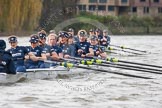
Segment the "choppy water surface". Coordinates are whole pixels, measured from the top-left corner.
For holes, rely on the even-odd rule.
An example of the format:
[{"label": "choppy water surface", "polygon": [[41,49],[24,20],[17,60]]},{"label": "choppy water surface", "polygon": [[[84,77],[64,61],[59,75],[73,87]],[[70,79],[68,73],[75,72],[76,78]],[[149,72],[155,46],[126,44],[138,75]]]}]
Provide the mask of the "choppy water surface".
[{"label": "choppy water surface", "polygon": [[[0,107],[3,108],[37,108],[35,107],[42,108],[55,108],[59,107],[66,108],[74,108],[78,107],[83,108],[83,107],[88,108],[96,108],[100,107],[105,108],[162,108],[162,75],[140,72],[120,70],[116,70],[120,72],[125,72],[138,75],[151,77],[155,79],[150,80],[127,77],[105,73],[92,73],[82,76],[78,76],[73,78],[63,79],[38,80],[31,80],[19,83],[6,85],[0,85]],[[114,56],[123,60],[140,62],[149,64],[162,65],[162,37],[158,36],[112,36],[112,44],[119,45],[124,45],[131,48],[146,50],[152,52],[151,54],[139,56]],[[29,46],[28,38],[20,38],[19,41],[20,45],[24,45],[25,42]]]}]

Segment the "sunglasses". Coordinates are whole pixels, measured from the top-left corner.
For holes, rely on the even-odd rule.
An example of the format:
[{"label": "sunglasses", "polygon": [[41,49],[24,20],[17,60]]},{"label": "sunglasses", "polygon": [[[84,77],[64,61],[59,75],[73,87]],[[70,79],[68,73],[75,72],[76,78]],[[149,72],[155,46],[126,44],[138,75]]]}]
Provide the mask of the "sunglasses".
[{"label": "sunglasses", "polygon": [[41,40],[45,40],[47,38],[38,38]]},{"label": "sunglasses", "polygon": [[36,44],[38,43],[32,42],[30,43],[32,44]]},{"label": "sunglasses", "polygon": [[17,42],[8,42],[11,44],[15,43]]}]

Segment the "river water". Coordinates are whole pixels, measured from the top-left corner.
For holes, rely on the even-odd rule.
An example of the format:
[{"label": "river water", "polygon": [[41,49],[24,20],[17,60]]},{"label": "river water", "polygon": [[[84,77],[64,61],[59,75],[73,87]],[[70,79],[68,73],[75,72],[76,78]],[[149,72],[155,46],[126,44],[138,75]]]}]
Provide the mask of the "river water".
[{"label": "river water", "polygon": [[[58,79],[40,80],[29,80],[22,82],[13,84],[1,85],[0,88],[0,107],[3,108],[59,108],[57,107],[66,108],[96,108],[100,107],[105,108],[162,108],[162,75],[155,74],[142,72],[131,71],[119,69],[116,71],[143,76],[151,77],[155,79],[141,79],[128,77],[106,73],[90,73],[82,76],[78,76],[64,79],[56,78]],[[162,65],[162,36],[112,36],[112,44],[117,45],[124,45],[131,48],[145,50],[151,52],[151,54],[134,56],[110,55],[111,56],[124,60],[143,63],[158,65]],[[28,38],[24,37],[25,38],[19,38],[19,45],[29,45]],[[3,39],[7,40],[6,38]]]}]

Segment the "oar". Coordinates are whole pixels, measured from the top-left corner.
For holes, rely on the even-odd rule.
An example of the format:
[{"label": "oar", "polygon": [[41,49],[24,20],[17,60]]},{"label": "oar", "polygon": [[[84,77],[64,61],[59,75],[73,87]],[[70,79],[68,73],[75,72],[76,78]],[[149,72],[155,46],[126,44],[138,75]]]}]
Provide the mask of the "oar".
[{"label": "oar", "polygon": [[[158,74],[162,74],[162,72],[159,72],[151,71],[147,69],[143,69],[133,68],[122,66],[115,65],[111,64],[102,64],[102,61],[94,60],[96,61],[92,61],[93,63],[91,64],[96,65],[108,67],[112,67],[124,69],[130,70],[139,71],[151,73]],[[82,60],[81,62],[83,65],[83,63],[87,64],[90,62],[86,60]],[[95,63],[94,64],[94,62],[95,62]]]},{"label": "oar", "polygon": [[[97,65],[104,66],[114,67],[124,69],[137,71],[148,72],[149,73],[162,74],[162,70],[155,69],[142,67],[129,65],[121,64],[117,65],[119,64],[113,64],[104,60],[96,59],[97,58],[93,59],[88,59],[82,60],[82,58],[71,57],[73,58],[71,59],[75,59],[80,60],[76,62],[79,62],[85,65],[89,65],[93,63],[93,65]],[[101,64],[104,63],[106,64]],[[154,72],[157,71],[159,72]]]},{"label": "oar", "polygon": [[[121,51],[128,53],[139,55],[143,55],[144,54],[134,52],[122,50],[110,47],[108,47],[108,50],[112,50]],[[107,51],[107,50],[106,49],[106,51]]]},{"label": "oar", "polygon": [[96,65],[108,67],[112,67],[124,69],[130,70],[139,71],[151,73],[158,74],[162,74],[161,72],[149,71],[151,70],[145,69],[140,69],[136,68],[138,69],[134,68],[126,67],[114,65],[112,64],[101,64],[105,62],[101,60],[97,60],[93,59],[91,60],[81,60],[77,62],[80,62],[81,64],[88,65],[93,65],[91,64]]},{"label": "oar", "polygon": [[113,71],[100,69],[89,68],[89,67],[76,66],[77,68],[81,68],[91,70],[103,72],[115,74],[120,75],[132,77],[146,79],[152,79],[154,78],[140,76],[129,74],[121,73]]},{"label": "oar", "polygon": [[124,46],[120,46],[114,45],[111,44],[110,46],[118,47],[119,48],[123,49],[127,49],[140,52],[147,53],[147,51],[140,50],[136,49],[130,48]]},{"label": "oar", "polygon": [[73,67],[80,68],[84,69],[97,71],[109,73],[120,75],[132,77],[146,79],[152,79],[154,78],[140,76],[136,75],[129,74],[121,73],[113,71],[100,69],[93,68],[82,66],[81,66],[74,64],[65,62],[61,62],[63,63],[60,63],[60,65],[66,67],[70,68]]},{"label": "oar", "polygon": [[84,69],[97,71],[102,72],[110,73],[119,75],[131,77],[143,79],[152,79],[154,78],[140,76],[136,75],[121,73],[117,72],[108,70],[98,69],[89,67],[81,66],[80,66],[76,64],[65,62],[59,62],[46,60],[44,62],[50,63],[54,63],[59,65],[62,66],[70,68],[74,67]]},{"label": "oar", "polygon": [[113,52],[109,50],[105,50],[105,52],[109,53],[118,54],[120,53]]},{"label": "oar", "polygon": [[147,66],[159,68],[162,68],[162,66],[155,65],[149,64],[140,63],[127,61],[121,60],[119,60],[115,58],[107,58],[107,61],[114,62],[118,62],[132,64],[144,66]]},{"label": "oar", "polygon": [[122,66],[134,68],[144,69],[149,70],[162,72],[162,70],[159,69],[149,68],[139,66],[131,65],[123,64],[117,63],[113,64],[115,63],[108,62],[103,60],[102,63],[114,65]]}]

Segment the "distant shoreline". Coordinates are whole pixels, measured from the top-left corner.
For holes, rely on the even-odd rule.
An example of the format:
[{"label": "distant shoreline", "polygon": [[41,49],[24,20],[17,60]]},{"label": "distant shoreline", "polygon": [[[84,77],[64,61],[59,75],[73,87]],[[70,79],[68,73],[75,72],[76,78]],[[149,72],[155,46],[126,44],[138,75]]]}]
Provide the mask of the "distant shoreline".
[{"label": "distant shoreline", "polygon": [[[36,32],[31,32],[33,33],[29,32],[31,33],[14,33],[16,34],[12,33],[14,34],[9,33],[11,34],[4,33],[0,33],[0,37],[7,37],[13,35],[15,35],[21,37],[27,37],[31,35],[32,34],[36,34]],[[162,34],[109,34],[111,37],[116,36],[162,36]]]}]

